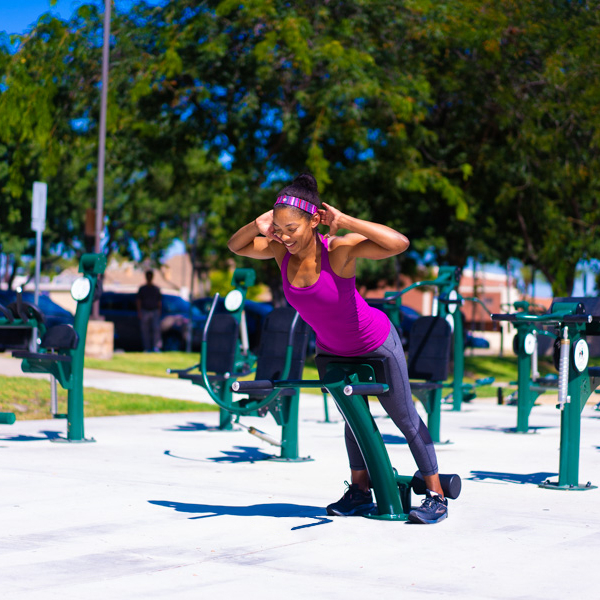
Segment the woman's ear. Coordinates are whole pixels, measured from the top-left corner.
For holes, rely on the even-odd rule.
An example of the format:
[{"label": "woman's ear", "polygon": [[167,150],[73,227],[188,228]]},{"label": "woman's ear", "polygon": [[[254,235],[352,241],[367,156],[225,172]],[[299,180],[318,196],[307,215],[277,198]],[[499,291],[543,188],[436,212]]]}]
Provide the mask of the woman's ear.
[{"label": "woman's ear", "polygon": [[312,215],[310,224],[311,228],[315,229],[319,224],[320,224],[321,220],[320,214],[317,212]]}]

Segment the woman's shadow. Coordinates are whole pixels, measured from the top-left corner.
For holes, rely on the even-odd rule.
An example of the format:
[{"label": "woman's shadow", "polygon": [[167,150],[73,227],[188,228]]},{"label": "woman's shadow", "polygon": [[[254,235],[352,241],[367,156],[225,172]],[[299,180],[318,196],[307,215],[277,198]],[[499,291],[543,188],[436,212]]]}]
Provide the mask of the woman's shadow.
[{"label": "woman's shadow", "polygon": [[236,506],[201,504],[195,504],[166,501],[152,500],[148,503],[172,509],[178,512],[198,515],[189,517],[191,519],[200,519],[225,515],[242,517],[261,516],[280,518],[293,518],[314,519],[315,522],[293,527],[292,531],[332,522],[332,519],[328,518],[323,507],[310,506],[284,503],[262,504],[247,506]]}]

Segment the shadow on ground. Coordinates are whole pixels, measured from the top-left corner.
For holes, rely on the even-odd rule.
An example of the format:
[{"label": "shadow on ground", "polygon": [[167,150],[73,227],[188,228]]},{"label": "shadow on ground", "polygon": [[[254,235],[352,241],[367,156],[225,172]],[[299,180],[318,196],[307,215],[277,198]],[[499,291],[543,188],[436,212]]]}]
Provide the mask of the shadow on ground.
[{"label": "shadow on ground", "polygon": [[[504,433],[517,433],[516,427],[502,427],[496,426],[490,425],[492,426],[476,427],[470,427],[469,429],[476,431],[488,431]],[[537,433],[538,431],[548,429],[557,429],[560,427],[558,426],[529,426],[529,430],[527,434]]]},{"label": "shadow on ground", "polygon": [[250,517],[255,516],[282,518],[298,518],[313,519],[317,521],[304,525],[293,527],[292,530],[296,530],[332,522],[326,515],[325,509],[321,507],[282,503],[266,504],[260,504],[248,506],[236,506],[184,503],[168,501],[150,500],[149,503],[154,505],[173,509],[177,512],[192,514],[189,519],[201,519],[209,517],[228,516]]},{"label": "shadow on ground", "polygon": [[222,451],[223,456],[200,458],[195,458],[175,455],[169,450],[165,450],[164,454],[173,458],[192,461],[203,462],[210,461],[220,463],[240,463],[245,462],[252,463],[272,458],[273,455],[262,452],[258,447],[234,446],[232,450]]},{"label": "shadow on ground", "polygon": [[552,472],[543,472],[523,474],[483,471],[471,471],[472,476],[466,478],[467,480],[476,481],[494,480],[506,483],[525,484],[531,484],[538,485],[545,482],[548,478],[553,477],[558,475],[558,473]]},{"label": "shadow on ground", "polygon": [[0,441],[22,442],[41,441],[46,441],[51,440],[62,439],[62,432],[54,431],[40,431],[40,436],[19,435],[7,436],[0,436]]}]

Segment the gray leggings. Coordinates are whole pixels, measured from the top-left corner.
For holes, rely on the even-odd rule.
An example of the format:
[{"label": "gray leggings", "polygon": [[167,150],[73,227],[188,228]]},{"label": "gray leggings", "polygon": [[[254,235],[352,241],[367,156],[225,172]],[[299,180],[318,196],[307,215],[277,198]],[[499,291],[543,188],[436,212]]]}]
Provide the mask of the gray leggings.
[{"label": "gray leggings", "polygon": [[[406,363],[403,348],[395,327],[391,325],[390,334],[384,343],[374,351],[361,356],[366,357],[388,357],[389,379],[387,383],[390,389],[388,395],[379,397],[379,401],[386,412],[405,437],[418,468],[424,476],[437,474],[438,470],[436,455],[434,445],[428,430],[416,410],[411,393]],[[365,470],[366,466],[358,444],[350,428],[346,422],[345,431],[345,439],[351,470]],[[317,354],[326,354],[317,347]]]}]

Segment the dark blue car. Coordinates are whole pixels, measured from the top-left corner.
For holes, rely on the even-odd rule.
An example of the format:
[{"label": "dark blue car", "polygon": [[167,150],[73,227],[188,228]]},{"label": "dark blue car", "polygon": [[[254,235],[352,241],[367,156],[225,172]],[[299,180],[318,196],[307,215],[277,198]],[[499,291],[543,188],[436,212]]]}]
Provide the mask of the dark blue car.
[{"label": "dark blue car", "polygon": [[[190,303],[178,296],[166,294],[162,294],[161,332],[162,346],[162,351],[185,351],[190,324],[192,328],[192,350],[199,350],[206,317],[194,306],[190,307]],[[106,320],[114,323],[114,347],[127,351],[143,351],[141,332],[136,303],[137,293],[104,292],[100,298],[100,313]]]}]

